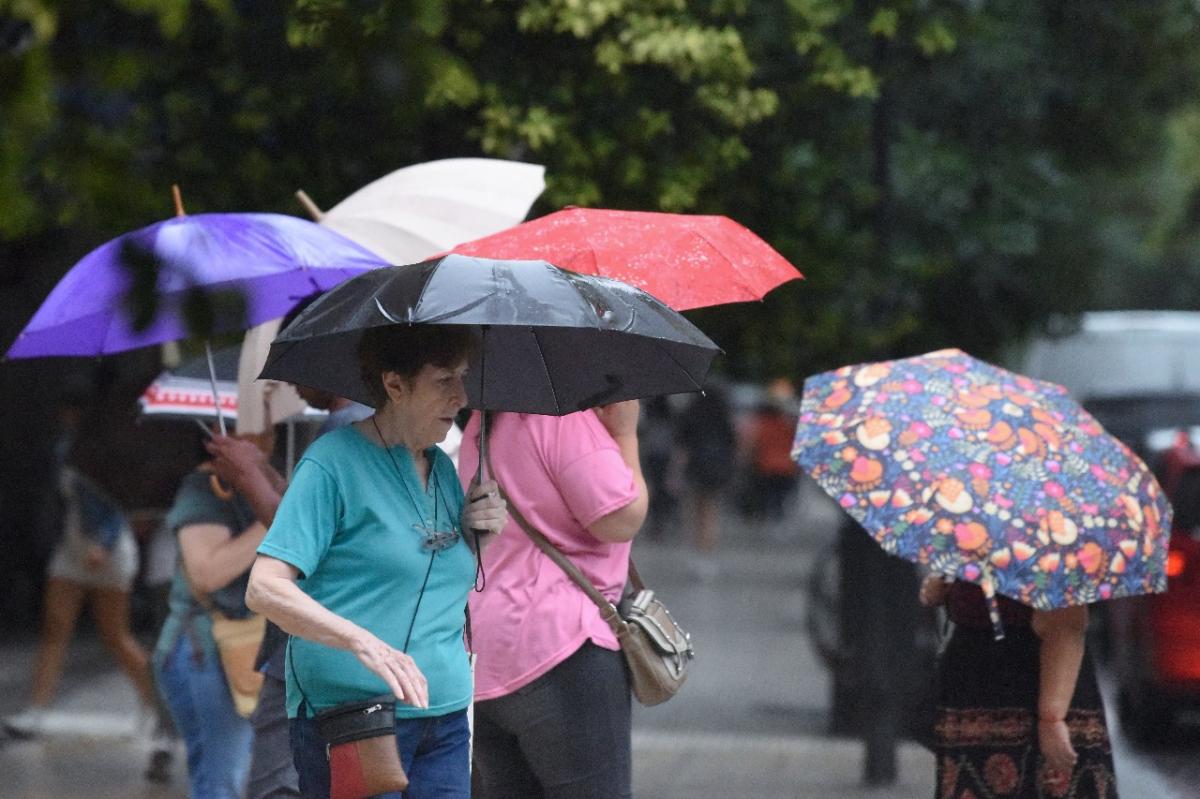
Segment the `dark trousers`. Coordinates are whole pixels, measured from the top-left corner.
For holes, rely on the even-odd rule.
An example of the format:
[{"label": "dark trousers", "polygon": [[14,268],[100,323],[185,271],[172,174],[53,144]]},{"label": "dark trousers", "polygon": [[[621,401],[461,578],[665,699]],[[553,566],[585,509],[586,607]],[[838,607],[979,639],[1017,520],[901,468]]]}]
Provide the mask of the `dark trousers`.
[{"label": "dark trousers", "polygon": [[622,654],[587,643],[558,666],[510,695],[476,703],[474,713],[475,799],[606,799],[631,797],[631,713],[629,680]]},{"label": "dark trousers", "polygon": [[265,674],[257,706],[250,719],[254,734],[249,783],[246,799],[294,799],[301,796],[290,743],[289,720],[287,715],[285,682],[269,674]]}]

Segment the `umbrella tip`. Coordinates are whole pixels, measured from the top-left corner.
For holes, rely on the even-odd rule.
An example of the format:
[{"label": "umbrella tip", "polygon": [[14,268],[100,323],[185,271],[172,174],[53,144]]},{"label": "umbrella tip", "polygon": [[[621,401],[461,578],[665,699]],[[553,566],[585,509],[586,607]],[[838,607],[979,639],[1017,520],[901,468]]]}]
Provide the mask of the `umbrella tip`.
[{"label": "umbrella tip", "polygon": [[182,217],[186,215],[183,204],[180,186],[177,184],[172,184],[172,194],[174,203],[175,211],[177,217]]},{"label": "umbrella tip", "polygon": [[298,189],[295,194],[301,204],[309,214],[313,220],[319,222],[325,214],[322,211],[308,195],[303,189]]}]

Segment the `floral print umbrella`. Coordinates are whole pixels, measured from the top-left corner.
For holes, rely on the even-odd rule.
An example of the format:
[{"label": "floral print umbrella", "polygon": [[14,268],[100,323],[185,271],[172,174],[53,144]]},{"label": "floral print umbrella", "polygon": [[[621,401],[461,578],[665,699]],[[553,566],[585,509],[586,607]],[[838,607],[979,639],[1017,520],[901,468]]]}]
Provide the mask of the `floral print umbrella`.
[{"label": "floral print umbrella", "polygon": [[981,585],[999,638],[1002,634],[995,594],[1002,594],[1041,610],[1166,590],[1165,568],[1171,509],[1155,479],[1138,457],[1108,433],[1059,386],[1015,374],[951,349],[902,360],[848,366],[809,378],[805,386],[793,457],[887,552],[929,567],[933,572]]}]

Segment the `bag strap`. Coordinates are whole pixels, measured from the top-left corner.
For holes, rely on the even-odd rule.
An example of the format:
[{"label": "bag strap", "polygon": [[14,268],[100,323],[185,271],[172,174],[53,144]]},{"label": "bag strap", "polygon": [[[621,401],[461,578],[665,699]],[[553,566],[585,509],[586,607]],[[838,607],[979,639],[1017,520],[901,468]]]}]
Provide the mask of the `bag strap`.
[{"label": "bag strap", "polygon": [[[541,551],[561,568],[584,592],[597,606],[602,617],[620,640],[627,635],[627,623],[621,618],[617,609],[582,573],[577,566],[564,555],[539,531],[530,524],[512,502],[501,486],[500,493],[507,503],[510,514],[526,534]],[[495,471],[491,473],[495,480]]]},{"label": "bag strap", "polygon": [[631,555],[629,559],[628,570],[629,580],[635,591],[638,592],[645,590],[645,585],[642,580]]},{"label": "bag strap", "polygon": [[[488,469],[493,480],[496,480],[501,497],[505,500],[509,513],[536,546],[571,578],[597,606],[602,617],[619,639],[623,639],[628,633],[627,623],[621,618],[617,609],[591,582],[576,565],[527,520],[498,481],[498,476],[492,464],[489,451],[486,455]],[[630,576],[637,590],[642,590],[642,584],[631,557],[629,563]]]}]

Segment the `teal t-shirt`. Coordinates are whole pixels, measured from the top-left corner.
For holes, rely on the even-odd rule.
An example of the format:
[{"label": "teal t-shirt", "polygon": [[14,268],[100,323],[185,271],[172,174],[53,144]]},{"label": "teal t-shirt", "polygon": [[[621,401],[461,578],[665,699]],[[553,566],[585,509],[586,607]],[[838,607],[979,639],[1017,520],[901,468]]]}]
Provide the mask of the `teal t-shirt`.
[{"label": "teal t-shirt", "polygon": [[[183,527],[196,524],[216,524],[226,526],[232,536],[240,535],[253,521],[252,511],[239,494],[227,501],[219,498],[212,492],[209,472],[195,471],[184,477],[163,523],[176,536]],[[181,556],[173,578],[168,600],[169,611],[156,644],[155,657],[165,658],[180,635],[190,631],[194,641],[211,658],[216,658],[216,646],[212,637],[209,613],[195,600],[183,570]],[[233,618],[242,618],[250,614],[244,600],[249,568],[228,585],[209,595],[209,601],[226,615]]]},{"label": "teal t-shirt", "polygon": [[[435,446],[425,451],[431,465],[427,486],[422,487],[409,451],[400,445],[387,450],[369,441],[352,425],[324,434],[312,444],[298,464],[259,553],[285,561],[300,570],[299,587],[325,608],[363,627],[396,649],[403,650],[410,623],[414,626],[407,651],[429,682],[429,707],[421,710],[397,701],[396,715],[405,718],[440,715],[465,708],[471,699],[472,681],[463,635],[467,597],[475,578],[475,557],[460,534],[458,542],[435,553],[423,548],[426,531],[459,531],[464,496],[451,460]],[[358,701],[389,692],[387,685],[349,652],[292,636],[289,645],[287,675],[287,715],[295,718],[304,695],[312,713],[348,701]],[[417,602],[428,573],[428,580],[418,610]]]}]

